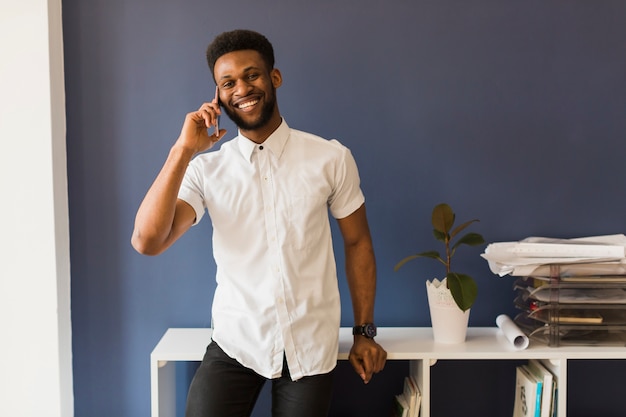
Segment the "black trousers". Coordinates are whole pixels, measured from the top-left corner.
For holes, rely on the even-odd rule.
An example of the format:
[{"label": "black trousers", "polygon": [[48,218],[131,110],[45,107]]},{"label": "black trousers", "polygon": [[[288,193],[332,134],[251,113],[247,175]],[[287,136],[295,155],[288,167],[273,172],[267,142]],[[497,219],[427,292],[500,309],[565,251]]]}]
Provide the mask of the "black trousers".
[{"label": "black trousers", "polygon": [[[207,348],[204,358],[191,383],[187,399],[186,417],[250,417],[260,392],[267,379],[247,368],[225,354],[213,340]],[[302,378],[292,382],[285,359],[281,378],[272,379],[272,417],[326,417],[329,412],[334,372]]]}]

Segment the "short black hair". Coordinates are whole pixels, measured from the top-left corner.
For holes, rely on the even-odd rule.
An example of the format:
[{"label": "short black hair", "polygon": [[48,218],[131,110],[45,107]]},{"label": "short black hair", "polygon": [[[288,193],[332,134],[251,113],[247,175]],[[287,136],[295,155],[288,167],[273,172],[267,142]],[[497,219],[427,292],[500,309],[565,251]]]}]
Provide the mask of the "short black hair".
[{"label": "short black hair", "polygon": [[274,68],[274,53],[273,46],[265,36],[255,31],[239,29],[225,32],[217,36],[208,47],[206,53],[208,65],[213,75],[215,63],[222,55],[235,51],[244,50],[255,50],[261,55],[267,66],[268,71]]}]

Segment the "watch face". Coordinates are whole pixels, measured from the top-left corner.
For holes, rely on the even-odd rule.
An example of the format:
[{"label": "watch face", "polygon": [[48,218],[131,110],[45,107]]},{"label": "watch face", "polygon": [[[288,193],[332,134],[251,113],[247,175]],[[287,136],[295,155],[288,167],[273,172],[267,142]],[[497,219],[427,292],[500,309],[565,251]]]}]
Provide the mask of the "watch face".
[{"label": "watch face", "polygon": [[364,334],[367,337],[371,338],[375,337],[377,333],[376,328],[377,327],[373,324],[367,324],[363,326]]},{"label": "watch face", "polygon": [[374,338],[377,334],[377,330],[376,326],[372,323],[366,323],[366,324],[355,326],[353,328],[353,335],[362,335],[369,338]]}]

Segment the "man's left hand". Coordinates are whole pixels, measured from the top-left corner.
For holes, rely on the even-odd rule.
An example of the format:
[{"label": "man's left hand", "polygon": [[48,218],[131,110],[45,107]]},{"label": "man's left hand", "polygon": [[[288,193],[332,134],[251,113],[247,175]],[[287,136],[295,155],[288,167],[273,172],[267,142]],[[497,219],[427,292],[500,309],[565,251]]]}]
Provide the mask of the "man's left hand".
[{"label": "man's left hand", "polygon": [[359,336],[355,336],[353,345],[349,354],[349,360],[356,372],[366,384],[370,381],[374,373],[380,372],[384,367],[388,353],[377,343],[373,339],[358,335]]}]

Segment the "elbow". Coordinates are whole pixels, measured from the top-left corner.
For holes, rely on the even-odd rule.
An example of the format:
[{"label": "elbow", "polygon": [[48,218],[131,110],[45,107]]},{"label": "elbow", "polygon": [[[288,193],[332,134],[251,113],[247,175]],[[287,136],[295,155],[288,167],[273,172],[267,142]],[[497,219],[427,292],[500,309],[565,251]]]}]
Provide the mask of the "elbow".
[{"label": "elbow", "polygon": [[134,231],[131,240],[131,244],[134,249],[139,253],[143,255],[152,256],[158,255],[163,252],[163,248],[159,245],[152,241],[141,236],[138,231]]}]

